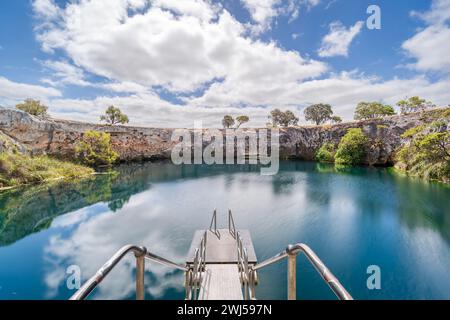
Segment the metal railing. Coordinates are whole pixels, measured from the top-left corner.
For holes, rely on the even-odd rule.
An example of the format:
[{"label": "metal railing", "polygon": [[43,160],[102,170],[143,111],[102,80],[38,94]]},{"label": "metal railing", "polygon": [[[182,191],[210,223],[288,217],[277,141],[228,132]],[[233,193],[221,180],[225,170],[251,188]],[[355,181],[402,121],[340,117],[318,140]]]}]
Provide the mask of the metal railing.
[{"label": "metal railing", "polygon": [[252,271],[248,261],[248,255],[247,250],[244,244],[239,232],[237,232],[236,235],[237,252],[238,270],[241,283],[244,295],[244,300],[255,299],[255,290],[256,280],[253,276],[257,273]]},{"label": "metal railing", "polygon": [[211,221],[209,228],[209,232],[210,231],[213,233],[220,239],[220,233],[218,229],[217,228],[217,211],[215,208],[214,210]]},{"label": "metal railing", "polygon": [[[296,258],[299,253],[304,253],[309,260],[330,288],[340,300],[353,300],[352,296],[350,295],[338,280],[325,265],[310,247],[305,244],[301,244],[290,245],[283,251],[275,256],[255,265],[250,267],[250,278],[254,277],[256,280],[256,271],[280,261],[286,257],[288,260],[288,300],[296,300]],[[255,282],[254,281],[249,284],[254,288]]]},{"label": "metal railing", "polygon": [[148,252],[146,248],[134,245],[126,245],[119,250],[98,270],[96,274],[87,281],[85,283],[69,300],[85,300],[89,295],[121,260],[129,253],[134,253],[136,260],[136,300],[144,300],[145,296],[144,282],[145,264],[145,259],[147,259],[163,265],[187,272],[189,271],[187,267],[176,263]]},{"label": "metal railing", "polygon": [[185,287],[186,291],[185,300],[198,300],[200,292],[202,281],[202,277],[206,269],[206,252],[207,232],[205,231],[200,241],[200,247],[195,249],[195,257],[192,266],[186,274],[186,280]]},{"label": "metal railing", "polygon": [[237,239],[237,235],[236,230],[234,219],[232,213],[232,212],[229,208],[228,215],[228,224],[229,232],[233,237],[233,238]]}]

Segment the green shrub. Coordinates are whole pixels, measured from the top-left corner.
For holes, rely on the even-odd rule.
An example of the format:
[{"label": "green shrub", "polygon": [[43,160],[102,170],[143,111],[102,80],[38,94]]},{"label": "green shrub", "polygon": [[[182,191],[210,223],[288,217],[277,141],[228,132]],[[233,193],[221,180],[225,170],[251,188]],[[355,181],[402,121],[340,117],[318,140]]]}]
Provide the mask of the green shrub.
[{"label": "green shrub", "polygon": [[404,132],[401,136],[401,138],[405,139],[406,138],[410,138],[425,130],[426,126],[424,125],[419,125],[419,126],[411,128]]},{"label": "green shrub", "polygon": [[336,145],[332,143],[324,143],[321,147],[316,154],[316,160],[320,162],[331,163],[335,162],[334,161],[334,157],[336,152]]},{"label": "green shrub", "polygon": [[342,139],[339,144],[338,148],[335,155],[335,163],[343,165],[353,165],[361,163],[365,154],[365,150],[368,142],[368,139],[361,129],[357,128],[353,128],[348,130],[346,134]]},{"label": "green shrub", "polygon": [[16,105],[16,108],[23,111],[35,116],[46,116],[47,114],[48,107],[44,105],[42,105],[40,101],[31,99],[26,99],[23,103],[19,104]]},{"label": "green shrub", "polygon": [[[402,147],[397,151],[396,158],[397,162],[396,167],[414,176],[418,176],[430,180],[437,180],[450,183],[450,133],[446,132],[426,132],[425,126],[421,126],[411,130],[410,134],[405,136],[411,139]],[[430,127],[434,127],[431,123]]]},{"label": "green shrub", "polygon": [[75,153],[77,158],[84,164],[91,166],[109,166],[115,162],[118,158],[118,154],[112,150],[110,136],[108,133],[95,131],[88,131],[84,133],[82,138],[75,147]]},{"label": "green shrub", "polygon": [[94,171],[90,168],[64,161],[57,160],[46,156],[40,156],[32,157],[17,153],[12,153],[4,152],[0,154],[0,187],[6,187],[24,184],[39,183],[57,179],[76,178],[94,173]]}]

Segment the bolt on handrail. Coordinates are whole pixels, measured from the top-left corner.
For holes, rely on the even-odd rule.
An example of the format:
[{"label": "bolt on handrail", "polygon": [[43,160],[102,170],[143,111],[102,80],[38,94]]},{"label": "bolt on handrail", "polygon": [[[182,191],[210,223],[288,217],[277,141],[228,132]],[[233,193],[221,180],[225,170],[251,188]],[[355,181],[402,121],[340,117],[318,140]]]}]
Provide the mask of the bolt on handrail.
[{"label": "bolt on handrail", "polygon": [[288,258],[288,300],[296,300],[296,258],[299,253],[304,253],[313,266],[330,288],[340,300],[353,300],[352,296],[350,295],[338,280],[325,265],[310,247],[305,244],[300,243],[293,245],[289,245],[285,250],[274,256],[266,260],[251,267],[251,271],[254,272],[279,261],[285,258]]},{"label": "bolt on handrail", "polygon": [[95,275],[85,282],[85,283],[69,300],[85,300],[90,294],[110,272],[128,253],[133,252],[136,259],[136,300],[144,300],[145,295],[144,284],[145,258],[163,265],[187,272],[188,268],[187,267],[173,262],[167,259],[163,258],[151,253],[144,247],[133,245],[126,245],[120,249],[99,269]]}]

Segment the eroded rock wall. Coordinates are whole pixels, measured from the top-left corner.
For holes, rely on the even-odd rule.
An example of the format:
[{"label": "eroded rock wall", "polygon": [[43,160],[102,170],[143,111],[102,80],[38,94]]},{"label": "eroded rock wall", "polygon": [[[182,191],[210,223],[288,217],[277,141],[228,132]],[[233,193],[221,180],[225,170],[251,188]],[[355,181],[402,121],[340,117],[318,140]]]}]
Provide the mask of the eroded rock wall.
[{"label": "eroded rock wall", "polygon": [[[75,145],[85,131],[96,130],[110,133],[114,151],[119,153],[121,160],[126,161],[153,159],[165,159],[170,158],[171,151],[175,143],[170,140],[174,129],[158,128],[149,128],[126,126],[111,126],[63,120],[49,119],[39,119],[17,110],[0,108],[0,133],[15,141],[18,145],[27,147],[32,153],[38,154],[43,153],[59,156],[71,156]],[[306,160],[313,160],[317,151],[324,142],[338,143],[345,134],[349,128],[362,128],[371,140],[370,146],[365,163],[375,165],[389,165],[393,163],[394,152],[402,144],[401,134],[408,129],[432,120],[432,113],[427,112],[401,116],[394,116],[383,119],[345,123],[336,125],[310,126],[304,126],[280,129],[280,154],[282,158],[290,158]]]}]

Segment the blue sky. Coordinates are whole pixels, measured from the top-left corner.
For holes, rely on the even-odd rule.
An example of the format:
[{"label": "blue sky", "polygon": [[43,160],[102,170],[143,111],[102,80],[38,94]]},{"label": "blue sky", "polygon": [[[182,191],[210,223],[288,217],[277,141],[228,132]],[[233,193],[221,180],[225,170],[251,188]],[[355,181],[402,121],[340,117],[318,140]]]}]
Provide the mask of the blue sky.
[{"label": "blue sky", "polygon": [[[371,0],[239,0],[217,1],[195,0],[82,0],[74,1],[50,0],[18,0],[0,2],[0,105],[10,107],[28,97],[43,100],[54,117],[96,122],[107,106],[114,103],[130,115],[131,125],[167,126],[192,126],[194,120],[203,120],[206,126],[218,126],[224,114],[249,114],[253,126],[264,125],[271,108],[291,109],[301,117],[303,109],[310,104],[320,102],[332,104],[336,114],[351,120],[355,105],[360,101],[380,101],[391,104],[407,96],[420,95],[440,105],[450,104],[450,27],[450,0]],[[381,30],[369,30],[365,24],[369,16],[366,11],[370,5],[377,5],[381,11]]]}]

